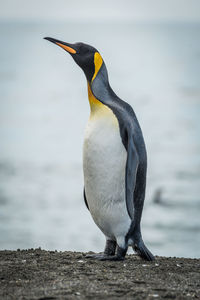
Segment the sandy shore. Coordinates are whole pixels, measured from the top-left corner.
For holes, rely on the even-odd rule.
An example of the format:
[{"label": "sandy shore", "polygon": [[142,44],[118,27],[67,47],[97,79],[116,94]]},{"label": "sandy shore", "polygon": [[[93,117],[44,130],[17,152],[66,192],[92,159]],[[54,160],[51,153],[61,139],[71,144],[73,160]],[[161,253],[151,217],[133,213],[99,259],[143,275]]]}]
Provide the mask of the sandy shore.
[{"label": "sandy shore", "polygon": [[155,262],[147,262],[142,260],[135,255],[128,255],[125,261],[119,262],[103,262],[84,258],[86,253],[46,251],[39,249],[31,250],[7,251],[0,251],[0,299],[76,299],[114,299],[118,298],[125,299],[181,299],[200,299],[200,259],[171,258],[157,257]]}]

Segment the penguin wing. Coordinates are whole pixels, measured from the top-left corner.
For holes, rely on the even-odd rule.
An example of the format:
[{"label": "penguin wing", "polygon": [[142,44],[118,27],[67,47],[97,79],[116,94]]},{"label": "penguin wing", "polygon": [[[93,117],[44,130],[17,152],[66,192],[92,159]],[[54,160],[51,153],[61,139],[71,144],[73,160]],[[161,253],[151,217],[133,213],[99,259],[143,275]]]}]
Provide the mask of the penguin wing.
[{"label": "penguin wing", "polygon": [[83,192],[83,193],[85,204],[88,210],[89,210],[89,208],[86,197],[85,190],[85,186]]},{"label": "penguin wing", "polygon": [[134,192],[136,183],[136,179],[137,171],[139,163],[139,159],[136,147],[134,143],[134,141],[133,137],[129,131],[128,136],[126,140],[127,146],[126,144],[127,154],[126,168],[125,179],[126,201],[126,204],[128,212],[128,213],[131,219],[133,219],[134,213]]}]

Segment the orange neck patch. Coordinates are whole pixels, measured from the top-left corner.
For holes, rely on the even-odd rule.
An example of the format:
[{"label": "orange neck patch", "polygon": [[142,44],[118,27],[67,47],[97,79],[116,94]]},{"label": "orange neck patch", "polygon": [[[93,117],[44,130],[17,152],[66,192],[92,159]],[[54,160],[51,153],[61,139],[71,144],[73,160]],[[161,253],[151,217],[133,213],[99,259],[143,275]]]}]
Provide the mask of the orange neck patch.
[{"label": "orange neck patch", "polygon": [[109,107],[105,105],[97,99],[96,98],[93,94],[91,90],[90,84],[88,82],[88,95],[90,106],[91,111],[90,116],[90,120],[96,121],[97,120],[100,118],[104,118],[106,121],[107,123],[108,119],[113,125],[114,126],[118,128],[118,122],[116,117],[112,111]]},{"label": "orange neck patch", "polygon": [[91,111],[91,112],[94,111],[99,107],[103,105],[98,99],[96,99],[91,90],[91,88],[89,82],[88,83],[88,97],[90,105]]}]

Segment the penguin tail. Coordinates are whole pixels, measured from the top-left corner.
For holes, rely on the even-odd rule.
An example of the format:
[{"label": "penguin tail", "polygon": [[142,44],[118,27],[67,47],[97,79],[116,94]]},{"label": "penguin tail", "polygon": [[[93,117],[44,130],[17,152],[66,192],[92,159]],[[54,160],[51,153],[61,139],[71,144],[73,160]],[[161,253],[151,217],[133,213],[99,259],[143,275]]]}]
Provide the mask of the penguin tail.
[{"label": "penguin tail", "polygon": [[156,259],[155,258],[154,256],[148,249],[145,245],[142,239],[142,238],[136,243],[134,243],[133,248],[134,251],[142,258],[148,261],[152,261]]}]

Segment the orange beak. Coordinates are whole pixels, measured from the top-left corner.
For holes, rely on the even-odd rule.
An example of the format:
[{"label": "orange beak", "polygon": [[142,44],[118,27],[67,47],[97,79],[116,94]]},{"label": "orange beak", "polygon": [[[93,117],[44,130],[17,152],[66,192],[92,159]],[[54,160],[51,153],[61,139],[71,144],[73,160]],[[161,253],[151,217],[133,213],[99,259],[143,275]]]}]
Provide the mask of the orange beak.
[{"label": "orange beak", "polygon": [[47,37],[43,38],[45,39],[53,43],[54,43],[62,48],[71,54],[76,54],[76,50],[73,48],[71,44],[63,42],[53,38]]}]

